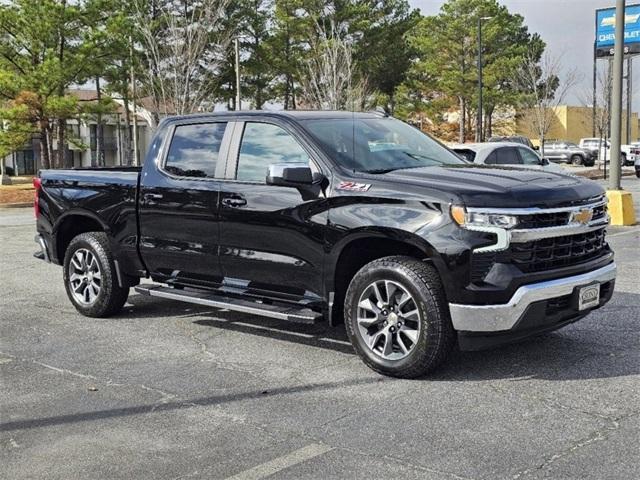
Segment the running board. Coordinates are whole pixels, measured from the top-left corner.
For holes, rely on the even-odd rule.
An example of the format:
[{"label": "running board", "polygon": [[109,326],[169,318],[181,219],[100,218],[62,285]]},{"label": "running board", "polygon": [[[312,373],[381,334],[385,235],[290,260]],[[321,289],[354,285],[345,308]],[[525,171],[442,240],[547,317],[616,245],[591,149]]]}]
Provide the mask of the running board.
[{"label": "running board", "polygon": [[254,315],[268,317],[297,323],[310,324],[320,323],[323,315],[308,308],[292,306],[282,306],[267,304],[224,296],[211,292],[191,290],[182,290],[155,284],[146,284],[134,287],[136,292],[144,295],[163,298],[240,312]]}]

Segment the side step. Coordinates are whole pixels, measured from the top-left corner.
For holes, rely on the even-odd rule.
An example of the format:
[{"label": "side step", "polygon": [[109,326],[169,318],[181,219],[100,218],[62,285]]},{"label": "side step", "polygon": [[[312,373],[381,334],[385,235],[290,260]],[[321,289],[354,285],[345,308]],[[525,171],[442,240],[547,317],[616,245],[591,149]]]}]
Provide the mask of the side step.
[{"label": "side step", "polygon": [[224,296],[210,292],[194,290],[182,290],[155,284],[145,284],[134,287],[135,291],[144,295],[159,297],[217,308],[221,308],[254,315],[268,317],[297,323],[312,324],[322,322],[322,314],[307,308],[292,306],[282,306],[267,304]]}]

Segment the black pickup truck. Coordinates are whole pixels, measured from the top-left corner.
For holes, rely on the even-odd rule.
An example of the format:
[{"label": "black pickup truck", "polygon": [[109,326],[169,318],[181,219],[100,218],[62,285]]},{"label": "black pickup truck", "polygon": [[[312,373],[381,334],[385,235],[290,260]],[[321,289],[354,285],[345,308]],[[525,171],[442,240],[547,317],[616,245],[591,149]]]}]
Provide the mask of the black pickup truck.
[{"label": "black pickup truck", "polygon": [[323,112],[235,112],[170,118],[160,123],[142,168],[45,170],[35,179],[38,257],[63,266],[63,277],[70,301],[85,316],[102,317],[118,313],[133,287],[138,293],[297,322],[315,323],[324,319],[333,325],[343,321],[352,344],[365,363],[380,373],[403,377],[421,376],[442,362],[456,342],[462,350],[479,349],[563,327],[605,304],[612,297],[616,272],[614,255],[604,238],[608,217],[603,189],[593,182],[556,173],[468,164],[435,140],[399,120],[374,113]]}]

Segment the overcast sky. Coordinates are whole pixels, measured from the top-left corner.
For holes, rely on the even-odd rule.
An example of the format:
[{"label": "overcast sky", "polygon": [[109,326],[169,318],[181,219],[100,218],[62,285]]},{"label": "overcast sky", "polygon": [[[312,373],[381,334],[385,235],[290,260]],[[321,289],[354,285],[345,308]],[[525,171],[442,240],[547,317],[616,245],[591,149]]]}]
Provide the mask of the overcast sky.
[{"label": "overcast sky", "polygon": [[[594,38],[595,14],[595,9],[615,6],[615,0],[498,0],[512,12],[522,14],[530,31],[539,33],[546,43],[548,49],[552,55],[562,54],[566,63],[577,67],[582,78],[581,84],[577,86],[567,99],[568,103],[580,104],[580,98],[584,98],[584,90],[590,88],[592,80],[592,55]],[[437,14],[444,0],[408,0],[411,5],[420,9],[424,15],[430,15]],[[633,92],[634,110],[638,110],[640,103],[640,92]],[[606,60],[599,60],[599,68],[605,68]],[[627,1],[627,5],[640,3],[635,1]],[[638,85],[638,81],[632,81],[633,88]],[[639,68],[634,60],[635,72]]]}]

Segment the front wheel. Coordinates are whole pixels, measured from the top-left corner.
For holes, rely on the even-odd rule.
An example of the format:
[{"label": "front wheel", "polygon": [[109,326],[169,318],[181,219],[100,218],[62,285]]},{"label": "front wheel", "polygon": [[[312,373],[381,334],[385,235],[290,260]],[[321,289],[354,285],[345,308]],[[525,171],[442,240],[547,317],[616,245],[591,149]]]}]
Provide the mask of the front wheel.
[{"label": "front wheel", "polygon": [[371,262],[358,271],[350,283],[345,300],[345,321],[347,333],[356,351],[365,363],[375,371],[387,375],[404,378],[414,378],[430,372],[443,362],[453,345],[455,339],[443,288],[439,275],[432,265],[409,257],[393,256]]},{"label": "front wheel", "polygon": [[102,232],[88,232],[76,236],[69,245],[66,252],[63,267],[63,276],[67,294],[76,309],[82,314],[89,317],[106,317],[117,313],[127,300],[129,289],[120,287],[118,284],[115,266],[110,250],[107,235]]}]

